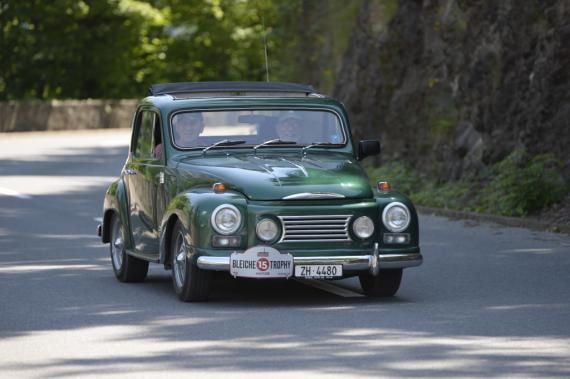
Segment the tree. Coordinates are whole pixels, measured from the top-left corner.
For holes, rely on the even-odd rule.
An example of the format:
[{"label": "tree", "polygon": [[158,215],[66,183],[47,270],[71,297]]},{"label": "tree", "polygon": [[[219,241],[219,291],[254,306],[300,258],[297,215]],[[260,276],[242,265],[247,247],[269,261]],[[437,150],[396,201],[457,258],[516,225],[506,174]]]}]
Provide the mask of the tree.
[{"label": "tree", "polygon": [[270,80],[295,81],[331,88],[348,36],[349,19],[357,6],[340,0],[321,1],[311,0],[154,0],[4,0],[0,5],[0,100],[21,99],[86,98],[141,98],[151,84],[159,82],[225,80],[265,80],[264,35],[268,38]]},{"label": "tree", "polygon": [[44,1],[40,0],[24,1],[10,0],[0,8],[0,22],[3,27],[0,43],[0,99],[53,98],[106,98],[136,96],[142,87],[136,79],[140,68],[155,64],[156,59],[149,53],[154,45],[161,45],[152,37],[166,21],[160,12],[147,3],[129,0],[96,0],[86,1],[66,0]]}]

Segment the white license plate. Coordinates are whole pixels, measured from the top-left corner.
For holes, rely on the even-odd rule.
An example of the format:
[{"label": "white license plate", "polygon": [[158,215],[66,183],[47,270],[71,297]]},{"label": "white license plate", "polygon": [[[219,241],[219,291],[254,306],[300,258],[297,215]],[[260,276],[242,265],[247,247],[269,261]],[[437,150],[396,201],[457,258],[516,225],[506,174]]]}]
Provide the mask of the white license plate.
[{"label": "white license plate", "polygon": [[343,275],[342,265],[295,265],[295,277],[312,278],[328,278],[339,277]]}]

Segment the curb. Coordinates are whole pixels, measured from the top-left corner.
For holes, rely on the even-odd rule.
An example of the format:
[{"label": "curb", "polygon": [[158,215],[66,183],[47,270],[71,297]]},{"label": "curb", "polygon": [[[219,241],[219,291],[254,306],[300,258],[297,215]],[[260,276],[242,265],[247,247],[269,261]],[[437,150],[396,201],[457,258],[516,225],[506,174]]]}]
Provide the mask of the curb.
[{"label": "curb", "polygon": [[570,226],[560,225],[556,225],[527,218],[510,217],[487,214],[472,212],[451,210],[447,209],[421,206],[416,206],[416,209],[423,214],[430,214],[447,217],[451,219],[462,219],[473,220],[483,222],[490,222],[506,226],[513,227],[526,228],[536,230],[560,233],[570,234]]}]

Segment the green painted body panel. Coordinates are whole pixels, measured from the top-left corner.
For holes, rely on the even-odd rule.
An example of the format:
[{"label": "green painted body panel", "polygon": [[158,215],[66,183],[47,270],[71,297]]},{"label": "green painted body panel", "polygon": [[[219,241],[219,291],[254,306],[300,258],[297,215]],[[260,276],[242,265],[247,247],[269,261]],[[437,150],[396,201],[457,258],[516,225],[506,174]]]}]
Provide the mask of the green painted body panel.
[{"label": "green painted body panel", "polygon": [[130,223],[128,209],[128,202],[126,190],[123,179],[121,178],[111,184],[105,194],[103,210],[104,217],[103,240],[105,242],[109,242],[108,237],[110,232],[108,229],[110,217],[113,215],[118,215],[124,228],[124,235],[128,237],[125,241],[125,248],[130,249],[134,248],[130,232]]},{"label": "green painted body panel", "polygon": [[265,149],[254,155],[250,149],[235,149],[231,151],[213,151],[204,156],[177,157],[179,171],[183,180],[181,186],[191,188],[196,182],[208,185],[218,182],[225,183],[251,200],[280,200],[289,195],[306,192],[330,192],[339,194],[351,199],[372,198],[372,192],[365,171],[351,155],[320,150],[308,151],[304,157],[300,149],[282,149]]},{"label": "green painted body panel", "polygon": [[[160,113],[164,157],[151,162],[138,161],[130,154],[120,179],[109,187],[105,198],[104,212],[113,211],[120,215],[129,240],[127,246],[131,253],[152,261],[166,262],[173,220],[178,220],[188,229],[187,241],[193,260],[201,255],[228,256],[233,252],[261,244],[255,233],[256,222],[263,217],[276,218],[283,215],[352,215],[352,221],[363,214],[375,221],[375,231],[372,237],[363,241],[355,237],[350,229],[351,241],[335,242],[306,242],[272,243],[277,249],[289,252],[295,256],[370,255],[375,243],[379,243],[380,252],[419,253],[419,230],[417,214],[411,201],[405,195],[395,192],[379,192],[370,188],[369,179],[356,157],[355,146],[350,136],[350,127],[346,112],[341,104],[329,98],[308,97],[296,98],[258,98],[244,97],[173,100],[169,95],[145,98],[140,106]],[[337,113],[349,138],[345,146],[333,148],[311,148],[304,155],[300,148],[285,147],[267,147],[254,152],[251,147],[231,147],[208,150],[205,154],[198,150],[182,151],[172,147],[169,124],[171,114],[181,110],[261,108],[297,108],[324,109]],[[210,221],[213,210],[221,204],[233,204],[242,214],[242,225],[234,235],[241,237],[241,246],[229,248],[213,248],[211,242],[215,232]],[[406,232],[412,236],[409,245],[383,245],[383,235],[386,231],[381,219],[383,208],[392,201],[404,203],[411,212],[411,222]],[[343,195],[344,199],[326,200],[282,200],[286,196],[306,192],[323,192]],[[229,189],[224,193],[215,193],[211,186],[217,182],[223,182]],[[136,170],[138,179],[126,178],[125,170]],[[164,183],[159,181],[162,172]],[[127,189],[124,184],[135,186]],[[140,205],[132,207],[133,201]]]}]

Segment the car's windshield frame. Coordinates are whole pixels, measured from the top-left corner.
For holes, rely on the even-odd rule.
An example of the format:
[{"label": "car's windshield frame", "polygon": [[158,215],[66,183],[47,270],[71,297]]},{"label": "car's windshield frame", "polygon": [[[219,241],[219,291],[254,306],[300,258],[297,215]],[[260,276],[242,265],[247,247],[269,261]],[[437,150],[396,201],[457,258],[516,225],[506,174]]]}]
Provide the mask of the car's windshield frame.
[{"label": "car's windshield frame", "polygon": [[[346,147],[350,142],[350,140],[346,125],[343,118],[340,113],[333,109],[322,107],[311,107],[303,106],[299,107],[293,106],[286,106],[282,107],[278,106],[247,106],[245,107],[221,107],[205,108],[207,107],[178,109],[170,113],[168,120],[169,139],[172,147],[179,151],[184,151],[188,152],[195,151],[202,151],[206,146],[182,147],[176,144],[174,136],[173,123],[173,118],[177,115],[183,113],[208,112],[239,111],[319,111],[331,113],[335,116],[343,136],[343,143],[340,143],[328,146],[327,145],[319,146],[319,148],[330,149],[337,149]],[[280,148],[299,149],[314,143],[303,144],[271,145],[271,148]],[[224,148],[231,149],[251,149],[259,144],[241,144],[233,146],[224,146]]]}]

